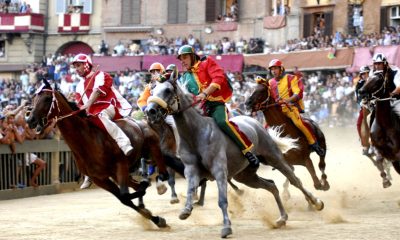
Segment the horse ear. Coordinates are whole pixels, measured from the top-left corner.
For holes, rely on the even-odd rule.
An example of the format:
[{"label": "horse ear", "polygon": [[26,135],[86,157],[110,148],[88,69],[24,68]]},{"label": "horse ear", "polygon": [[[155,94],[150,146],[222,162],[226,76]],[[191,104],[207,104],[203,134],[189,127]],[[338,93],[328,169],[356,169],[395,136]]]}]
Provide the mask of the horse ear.
[{"label": "horse ear", "polygon": [[54,90],[58,90],[58,85],[56,81],[55,80],[53,86],[54,84]]},{"label": "horse ear", "polygon": [[46,78],[42,78],[43,83],[46,87],[51,88],[51,86],[47,79]]}]

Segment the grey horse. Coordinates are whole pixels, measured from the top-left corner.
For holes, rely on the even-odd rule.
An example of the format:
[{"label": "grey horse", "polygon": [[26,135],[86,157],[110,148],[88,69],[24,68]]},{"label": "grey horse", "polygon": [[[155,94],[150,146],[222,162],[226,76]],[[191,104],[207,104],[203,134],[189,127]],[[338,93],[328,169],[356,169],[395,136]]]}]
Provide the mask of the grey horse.
[{"label": "grey horse", "polygon": [[[185,166],[184,175],[188,182],[187,199],[184,208],[178,217],[183,220],[189,217],[193,208],[193,193],[199,185],[200,180],[205,178],[216,181],[218,189],[218,204],[222,211],[223,217],[223,226],[220,237],[225,238],[232,233],[231,222],[228,215],[227,184],[229,179],[233,179],[252,188],[260,188],[270,191],[274,196],[280,212],[280,218],[276,221],[277,227],[285,225],[288,217],[279,195],[279,191],[274,182],[257,175],[257,170],[248,166],[248,162],[235,144],[221,131],[212,118],[202,116],[197,109],[193,107],[193,97],[178,83],[172,79],[158,84],[153,90],[152,95],[148,100],[146,112],[149,121],[154,122],[162,121],[169,113],[173,115],[180,137],[179,153]],[[318,210],[322,210],[324,206],[323,202],[314,196],[302,186],[301,182],[295,175],[292,169],[285,161],[278,144],[284,144],[283,139],[272,135],[256,120],[247,116],[238,116],[231,119],[250,139],[254,145],[254,151],[262,163],[273,166],[281,172],[289,179],[290,183],[302,191],[307,201]]]}]

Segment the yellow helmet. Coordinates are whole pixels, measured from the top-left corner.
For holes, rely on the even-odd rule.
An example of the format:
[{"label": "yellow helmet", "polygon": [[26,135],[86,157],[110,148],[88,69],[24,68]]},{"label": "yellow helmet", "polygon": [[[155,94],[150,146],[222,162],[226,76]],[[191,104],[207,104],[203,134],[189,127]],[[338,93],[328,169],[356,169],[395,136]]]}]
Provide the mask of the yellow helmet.
[{"label": "yellow helmet", "polygon": [[148,71],[151,72],[153,70],[158,70],[162,73],[166,72],[165,71],[165,70],[164,66],[161,63],[157,62],[155,62],[152,64],[151,65]]}]

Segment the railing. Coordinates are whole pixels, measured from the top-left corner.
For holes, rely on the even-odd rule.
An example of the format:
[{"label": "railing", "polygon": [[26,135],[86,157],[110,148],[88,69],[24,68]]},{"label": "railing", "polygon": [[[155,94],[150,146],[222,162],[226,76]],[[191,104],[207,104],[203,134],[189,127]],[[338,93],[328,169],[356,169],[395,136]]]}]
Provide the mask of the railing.
[{"label": "railing", "polygon": [[0,13],[0,33],[15,33],[38,32],[44,32],[44,14],[29,13],[31,14],[15,13]]},{"label": "railing", "polygon": [[[35,168],[35,164],[27,164],[26,159],[27,154],[33,153],[46,162],[46,166],[39,175],[37,182],[40,186],[36,189],[48,189],[42,193],[40,191],[36,191],[34,195],[49,194],[49,189],[54,189],[50,192],[56,193],[62,185],[73,183],[73,187],[78,187],[75,181],[79,173],[75,164],[73,156],[68,147],[63,140],[33,140],[31,141],[26,141],[21,144],[16,144],[16,153],[12,155],[8,145],[0,145],[0,199],[8,199],[22,196],[11,196],[15,191],[13,190],[28,190],[32,192],[33,188],[29,186],[29,180]],[[28,195],[24,194],[25,198]]]}]

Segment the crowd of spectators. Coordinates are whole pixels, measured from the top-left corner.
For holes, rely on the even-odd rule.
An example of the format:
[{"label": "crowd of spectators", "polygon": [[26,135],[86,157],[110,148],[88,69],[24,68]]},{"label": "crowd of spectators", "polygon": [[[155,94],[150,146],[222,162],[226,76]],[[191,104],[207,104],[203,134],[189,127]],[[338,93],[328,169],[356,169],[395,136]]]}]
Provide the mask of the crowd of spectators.
[{"label": "crowd of spectators", "polygon": [[27,13],[27,14],[32,12],[31,6],[24,1],[18,0],[1,0],[0,3],[0,13]]},{"label": "crowd of spectators", "polygon": [[153,54],[168,55],[175,55],[180,46],[187,44],[192,45],[197,53],[201,55],[236,54],[271,53],[286,53],[298,51],[336,49],[352,47],[370,47],[382,45],[400,45],[400,25],[395,26],[385,27],[381,33],[361,34],[357,36],[349,34],[345,35],[338,31],[332,35],[324,35],[322,26],[315,27],[313,35],[299,39],[290,39],[285,44],[272,48],[265,39],[253,38],[246,39],[242,37],[236,40],[225,37],[211,41],[202,42],[191,34],[184,37],[179,36],[174,38],[168,38],[162,35],[151,35],[146,39],[139,42],[135,41],[124,42],[120,41],[112,48],[103,40],[99,45],[97,55],[126,56],[132,56]]},{"label": "crowd of spectators", "polygon": [[[63,94],[72,100],[73,93],[80,79],[70,66],[73,56],[49,54],[39,63],[33,63],[26,69],[22,71],[18,79],[0,79],[0,132],[1,136],[0,143],[9,145],[12,152],[15,152],[15,143],[35,139],[57,137],[57,131],[52,125],[45,134],[40,136],[34,133],[27,127],[23,114],[33,95],[41,83],[41,79],[45,78],[53,83],[57,83]],[[358,109],[354,95],[354,86],[358,79],[357,73],[348,73],[343,70],[331,71],[323,71],[303,72],[303,80],[305,87],[304,101],[306,109],[306,114],[320,124],[327,127],[346,126],[355,126]],[[236,42],[226,37],[213,43],[207,42],[203,46],[192,34],[184,38],[178,37],[169,39],[162,37],[150,36],[148,40],[143,43],[132,42],[127,45],[121,41],[112,48],[112,55],[122,56],[127,55],[160,54],[176,54],[179,47],[185,44],[191,44],[199,54],[207,54],[249,53],[261,50],[265,52],[265,45],[261,46],[257,39],[250,39],[248,43],[243,37]],[[284,48],[279,48],[279,52],[286,52],[324,48],[328,46],[342,47],[384,45],[400,44],[400,26],[385,28],[385,34],[371,34],[367,36],[361,35],[357,37],[350,36],[345,37],[339,32],[330,37],[321,37],[317,30],[315,35],[301,41],[295,40],[288,41]],[[136,118],[144,116],[136,104],[138,98],[148,80],[147,73],[129,69],[113,73],[114,85],[133,106],[132,116]],[[226,71],[234,89],[234,96],[229,104],[230,108],[246,113],[244,102],[254,88],[256,75],[252,74],[243,75],[242,73]],[[97,54],[108,55],[111,47],[103,40],[99,45]],[[264,121],[262,115],[259,113],[254,116],[261,121]],[[33,178],[30,183],[33,187],[37,184]],[[36,161],[38,165],[36,169],[41,168],[40,161]],[[27,160],[26,162],[36,163]]]}]

